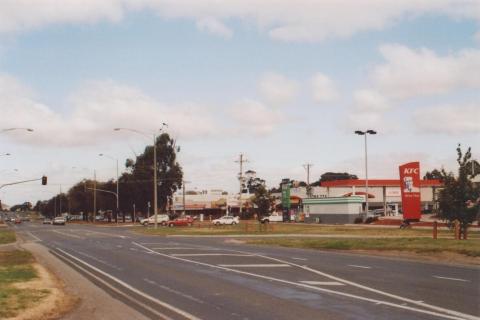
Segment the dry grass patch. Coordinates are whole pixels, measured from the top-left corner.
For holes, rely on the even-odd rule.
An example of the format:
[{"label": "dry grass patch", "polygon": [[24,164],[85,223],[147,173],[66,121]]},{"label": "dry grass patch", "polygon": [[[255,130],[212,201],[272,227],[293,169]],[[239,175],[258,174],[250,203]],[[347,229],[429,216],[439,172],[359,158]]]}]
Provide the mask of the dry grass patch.
[{"label": "dry grass patch", "polygon": [[0,244],[5,244],[12,243],[16,241],[15,233],[12,231],[8,229],[2,228],[0,228]]}]

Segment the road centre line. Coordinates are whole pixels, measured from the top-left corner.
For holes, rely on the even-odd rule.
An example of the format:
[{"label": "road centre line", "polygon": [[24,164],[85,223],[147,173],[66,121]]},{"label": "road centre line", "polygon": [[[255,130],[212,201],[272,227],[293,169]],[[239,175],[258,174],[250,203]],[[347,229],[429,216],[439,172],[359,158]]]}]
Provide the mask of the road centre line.
[{"label": "road centre line", "polygon": [[154,250],[197,250],[200,248],[188,247],[155,247],[150,249]]},{"label": "road centre line", "polygon": [[305,261],[309,260],[305,258],[292,257],[291,259],[296,260]]},{"label": "road centre line", "polygon": [[[159,300],[135,288],[113,276],[103,271],[72,255],[57,247],[56,250],[60,251],[61,253],[90,268],[96,272],[106,277],[120,285],[126,288],[140,296],[169,310],[190,320],[200,320],[200,319],[191,314],[165,302]],[[91,275],[108,287],[113,290],[122,295],[134,300],[144,308],[158,315],[162,318],[170,319],[170,318],[147,306],[137,300],[132,298],[126,294],[112,286],[105,281],[100,278],[89,272],[83,268],[83,270]]]},{"label": "road centre line", "polygon": [[356,268],[371,269],[371,267],[369,266],[355,265],[348,265],[348,266]]},{"label": "road centre line", "polygon": [[[105,235],[112,237],[117,237],[123,239],[129,238],[127,237],[129,236],[125,236],[113,234],[101,232],[88,230],[84,232],[96,234]],[[77,230],[80,231],[85,231],[83,230]]]},{"label": "road centre line", "polygon": [[251,268],[269,268],[274,267],[272,268],[279,267],[291,267],[291,265],[287,264],[219,264],[220,267],[225,267],[230,268],[228,267],[239,268],[244,268],[242,267]]},{"label": "road centre line", "polygon": [[466,282],[470,282],[472,281],[464,279],[456,278],[447,277],[439,276],[432,276],[435,278],[449,280],[455,281]]},{"label": "road centre line", "polygon": [[248,254],[239,254],[221,253],[203,253],[201,254],[171,254],[172,256],[181,257],[192,257],[211,256],[223,256],[242,257],[250,257],[254,255]]},{"label": "road centre line", "polygon": [[[301,287],[351,298],[358,300],[366,301],[420,313],[428,314],[447,319],[466,320],[480,320],[480,318],[475,316],[444,308],[439,307],[399,296],[365,286],[327,274],[309,267],[287,262],[280,259],[253,254],[256,256],[263,257],[267,259],[292,265],[314,273],[319,274],[334,280],[357,287],[408,303],[434,310],[432,311],[386,301],[368,298],[356,295],[324,288],[321,288],[309,285],[271,277],[262,275],[206,263],[173,256],[154,251],[142,245],[132,241],[133,244],[142,248],[155,254],[172,259],[183,261],[231,272],[242,274],[264,279]],[[231,250],[235,252],[248,253],[243,251]]]},{"label": "road centre line", "polygon": [[86,238],[77,235],[66,233],[56,230],[52,230],[52,232],[56,232],[55,233],[63,235],[69,237],[80,239],[84,239]]},{"label": "road centre line", "polygon": [[311,285],[332,286],[344,286],[344,284],[340,282],[330,281],[300,281],[300,283],[303,283]]}]

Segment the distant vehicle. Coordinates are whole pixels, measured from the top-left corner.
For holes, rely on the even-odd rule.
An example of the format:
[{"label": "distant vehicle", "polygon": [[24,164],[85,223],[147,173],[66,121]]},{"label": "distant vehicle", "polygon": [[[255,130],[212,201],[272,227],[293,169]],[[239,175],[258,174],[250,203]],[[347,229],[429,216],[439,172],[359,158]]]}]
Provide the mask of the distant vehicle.
[{"label": "distant vehicle", "polygon": [[[168,221],[169,221],[169,216],[165,214],[157,214],[157,223],[162,225],[165,226],[166,226]],[[142,219],[141,218],[140,223],[145,226],[146,226],[150,224],[155,224],[155,216],[153,215],[148,218]]]},{"label": "distant vehicle", "polygon": [[187,217],[183,218],[177,218],[168,222],[168,226],[170,227],[179,226],[191,226],[193,222],[193,219],[190,217]]},{"label": "distant vehicle", "polygon": [[10,222],[15,222],[16,220],[16,218],[15,217],[11,217],[10,220]]},{"label": "distant vehicle", "polygon": [[262,223],[279,222],[283,222],[283,216],[280,212],[280,214],[276,213],[274,213],[268,216],[262,217],[260,221]]},{"label": "distant vehicle", "polygon": [[43,220],[43,224],[52,224],[52,220],[47,218]]},{"label": "distant vehicle", "polygon": [[66,223],[66,219],[63,217],[55,217],[52,222],[52,225],[65,225]]},{"label": "distant vehicle", "polygon": [[28,217],[21,217],[21,220],[25,222],[29,222],[30,220],[30,218]]},{"label": "distant vehicle", "polygon": [[21,218],[15,218],[14,222],[15,224],[19,224],[23,222],[22,221]]},{"label": "distant vehicle", "polygon": [[234,225],[239,223],[239,217],[227,216],[222,216],[221,218],[212,220],[212,224],[217,225]]}]

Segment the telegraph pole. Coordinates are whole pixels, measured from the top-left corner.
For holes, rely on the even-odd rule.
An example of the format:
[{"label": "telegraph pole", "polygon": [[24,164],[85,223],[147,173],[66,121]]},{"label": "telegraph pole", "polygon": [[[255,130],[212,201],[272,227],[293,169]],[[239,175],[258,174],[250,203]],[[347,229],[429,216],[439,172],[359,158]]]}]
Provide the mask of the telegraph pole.
[{"label": "telegraph pole", "polygon": [[243,174],[243,164],[249,161],[245,158],[244,159],[244,155],[241,153],[239,156],[239,160],[238,160],[234,162],[239,163],[240,167],[239,176],[239,185],[240,183],[239,190],[239,212],[240,216],[242,212],[242,201],[241,197],[243,189],[243,183],[244,179]]},{"label": "telegraph pole", "polygon": [[310,180],[310,168],[314,165],[310,163],[307,163],[303,165],[303,166],[307,172],[307,196],[310,197],[311,197]]}]

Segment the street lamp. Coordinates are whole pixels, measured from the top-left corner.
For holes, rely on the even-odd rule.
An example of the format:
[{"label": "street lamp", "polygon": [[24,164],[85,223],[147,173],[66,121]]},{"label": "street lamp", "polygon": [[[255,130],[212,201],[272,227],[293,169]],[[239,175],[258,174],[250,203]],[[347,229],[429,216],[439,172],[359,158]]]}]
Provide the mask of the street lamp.
[{"label": "street lamp", "polygon": [[[116,200],[116,209],[115,220],[118,225],[119,202],[119,175],[118,158],[115,158],[111,156],[101,153],[100,152],[99,156],[103,156],[111,159],[115,161],[116,161],[116,175],[117,179],[116,184],[116,191],[117,195]],[[125,222],[124,220],[123,222]]]},{"label": "street lamp", "polygon": [[355,134],[364,136],[365,159],[365,177],[366,175],[365,184],[365,195],[366,203],[365,210],[367,216],[368,214],[369,208],[368,195],[369,197],[368,190],[368,166],[367,145],[367,136],[368,134],[373,135],[377,134],[377,132],[373,130],[370,129],[365,131],[355,130]]},{"label": "street lamp", "polygon": [[[166,123],[162,123],[162,128],[160,128],[158,132],[155,132],[151,133],[153,136],[153,143],[154,157],[153,161],[154,179],[154,194],[153,198],[154,202],[154,228],[157,229],[158,227],[158,210],[157,187],[157,162],[156,147],[157,133],[163,130],[163,127],[168,126]],[[148,137],[148,133],[141,131],[133,129],[125,128],[114,128],[114,131],[118,131],[122,130],[134,132],[142,135]]]}]

